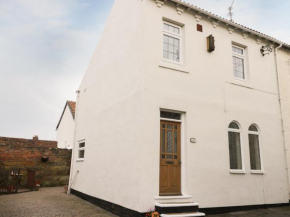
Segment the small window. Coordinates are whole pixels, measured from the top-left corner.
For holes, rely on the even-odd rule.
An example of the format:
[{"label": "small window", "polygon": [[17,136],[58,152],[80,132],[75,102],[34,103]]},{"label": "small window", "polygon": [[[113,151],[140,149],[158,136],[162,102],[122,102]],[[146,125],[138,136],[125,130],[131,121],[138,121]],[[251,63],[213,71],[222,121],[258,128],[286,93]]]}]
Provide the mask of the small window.
[{"label": "small window", "polygon": [[262,170],[261,161],[260,150],[259,133],[259,132],[256,126],[255,125],[251,125],[249,128],[249,144],[250,158],[251,170],[255,171],[258,170]]},{"label": "small window", "polygon": [[246,79],[245,74],[245,49],[241,47],[239,47],[235,45],[233,45],[232,48],[233,67],[233,69],[234,77],[238,79],[244,80]]},{"label": "small window", "polygon": [[181,51],[180,53],[181,47],[181,27],[165,22],[163,24],[163,58],[170,61],[177,62],[179,63],[181,61],[180,59]]},{"label": "small window", "polygon": [[228,130],[229,147],[230,165],[230,169],[233,170],[242,170],[243,168],[242,162],[242,158],[241,141],[240,128],[238,124],[234,122],[233,122],[229,125]]},{"label": "small window", "polygon": [[160,113],[160,117],[163,118],[170,119],[181,120],[181,114],[177,113],[169,112],[165,111],[161,111]]},{"label": "small window", "polygon": [[85,153],[85,142],[81,142],[79,143],[78,152],[78,159],[84,159]]}]

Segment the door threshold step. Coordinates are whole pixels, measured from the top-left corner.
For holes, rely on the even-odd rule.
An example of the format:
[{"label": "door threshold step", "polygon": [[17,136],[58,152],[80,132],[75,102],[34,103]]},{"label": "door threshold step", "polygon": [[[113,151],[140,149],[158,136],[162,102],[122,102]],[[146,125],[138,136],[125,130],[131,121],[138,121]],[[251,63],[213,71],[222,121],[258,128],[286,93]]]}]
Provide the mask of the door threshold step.
[{"label": "door threshold step", "polygon": [[198,203],[188,202],[176,202],[160,203],[156,202],[155,205],[155,206],[162,207],[178,207],[193,206],[199,206],[199,204]]},{"label": "door threshold step", "polygon": [[154,199],[157,200],[165,200],[180,199],[189,199],[193,197],[190,195],[179,195],[177,196],[155,196]]},{"label": "door threshold step", "polygon": [[202,217],[206,215],[203,213],[198,212],[194,212],[192,213],[176,213],[166,214],[162,214],[159,216],[164,217]]}]

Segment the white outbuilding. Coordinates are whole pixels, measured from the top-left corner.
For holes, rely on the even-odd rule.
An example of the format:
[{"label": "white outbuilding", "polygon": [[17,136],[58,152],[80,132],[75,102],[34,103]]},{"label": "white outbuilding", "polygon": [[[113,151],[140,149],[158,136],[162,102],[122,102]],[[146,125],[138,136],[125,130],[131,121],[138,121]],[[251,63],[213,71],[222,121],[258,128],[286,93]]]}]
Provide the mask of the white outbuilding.
[{"label": "white outbuilding", "polygon": [[72,149],[74,140],[75,117],[75,111],[76,103],[72,101],[67,101],[64,108],[56,129],[57,133],[57,144],[58,148],[68,149]]}]

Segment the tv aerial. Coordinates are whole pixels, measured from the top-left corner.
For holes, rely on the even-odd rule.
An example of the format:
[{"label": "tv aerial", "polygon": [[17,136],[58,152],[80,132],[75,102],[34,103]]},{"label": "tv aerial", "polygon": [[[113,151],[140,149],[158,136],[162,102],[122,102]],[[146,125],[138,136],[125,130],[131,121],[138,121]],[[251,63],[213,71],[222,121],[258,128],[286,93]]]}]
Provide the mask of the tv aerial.
[{"label": "tv aerial", "polygon": [[233,1],[231,5],[228,9],[229,12],[228,15],[230,17],[230,21],[233,22],[233,5],[235,0],[233,0]]}]

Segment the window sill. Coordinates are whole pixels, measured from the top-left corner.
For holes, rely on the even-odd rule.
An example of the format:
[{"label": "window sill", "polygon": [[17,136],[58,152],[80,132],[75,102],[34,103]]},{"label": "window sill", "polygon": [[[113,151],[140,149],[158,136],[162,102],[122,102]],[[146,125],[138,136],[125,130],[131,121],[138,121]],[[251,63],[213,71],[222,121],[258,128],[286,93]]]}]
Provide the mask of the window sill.
[{"label": "window sill", "polygon": [[246,81],[242,81],[237,79],[233,79],[229,82],[228,83],[230,84],[243,87],[245,88],[254,89],[252,86],[253,85],[251,85]]},{"label": "window sill", "polygon": [[176,63],[174,63],[168,62],[164,60],[159,62],[159,67],[165,68],[178,71],[188,73],[190,72],[189,68],[183,66]]},{"label": "window sill", "polygon": [[249,173],[253,174],[264,174],[264,171],[260,170],[254,171],[256,170],[250,170],[252,171]]},{"label": "window sill", "polygon": [[245,174],[245,171],[243,170],[230,170],[230,173],[235,174]]},{"label": "window sill", "polygon": [[83,159],[77,159],[76,162],[83,162],[85,160]]}]

